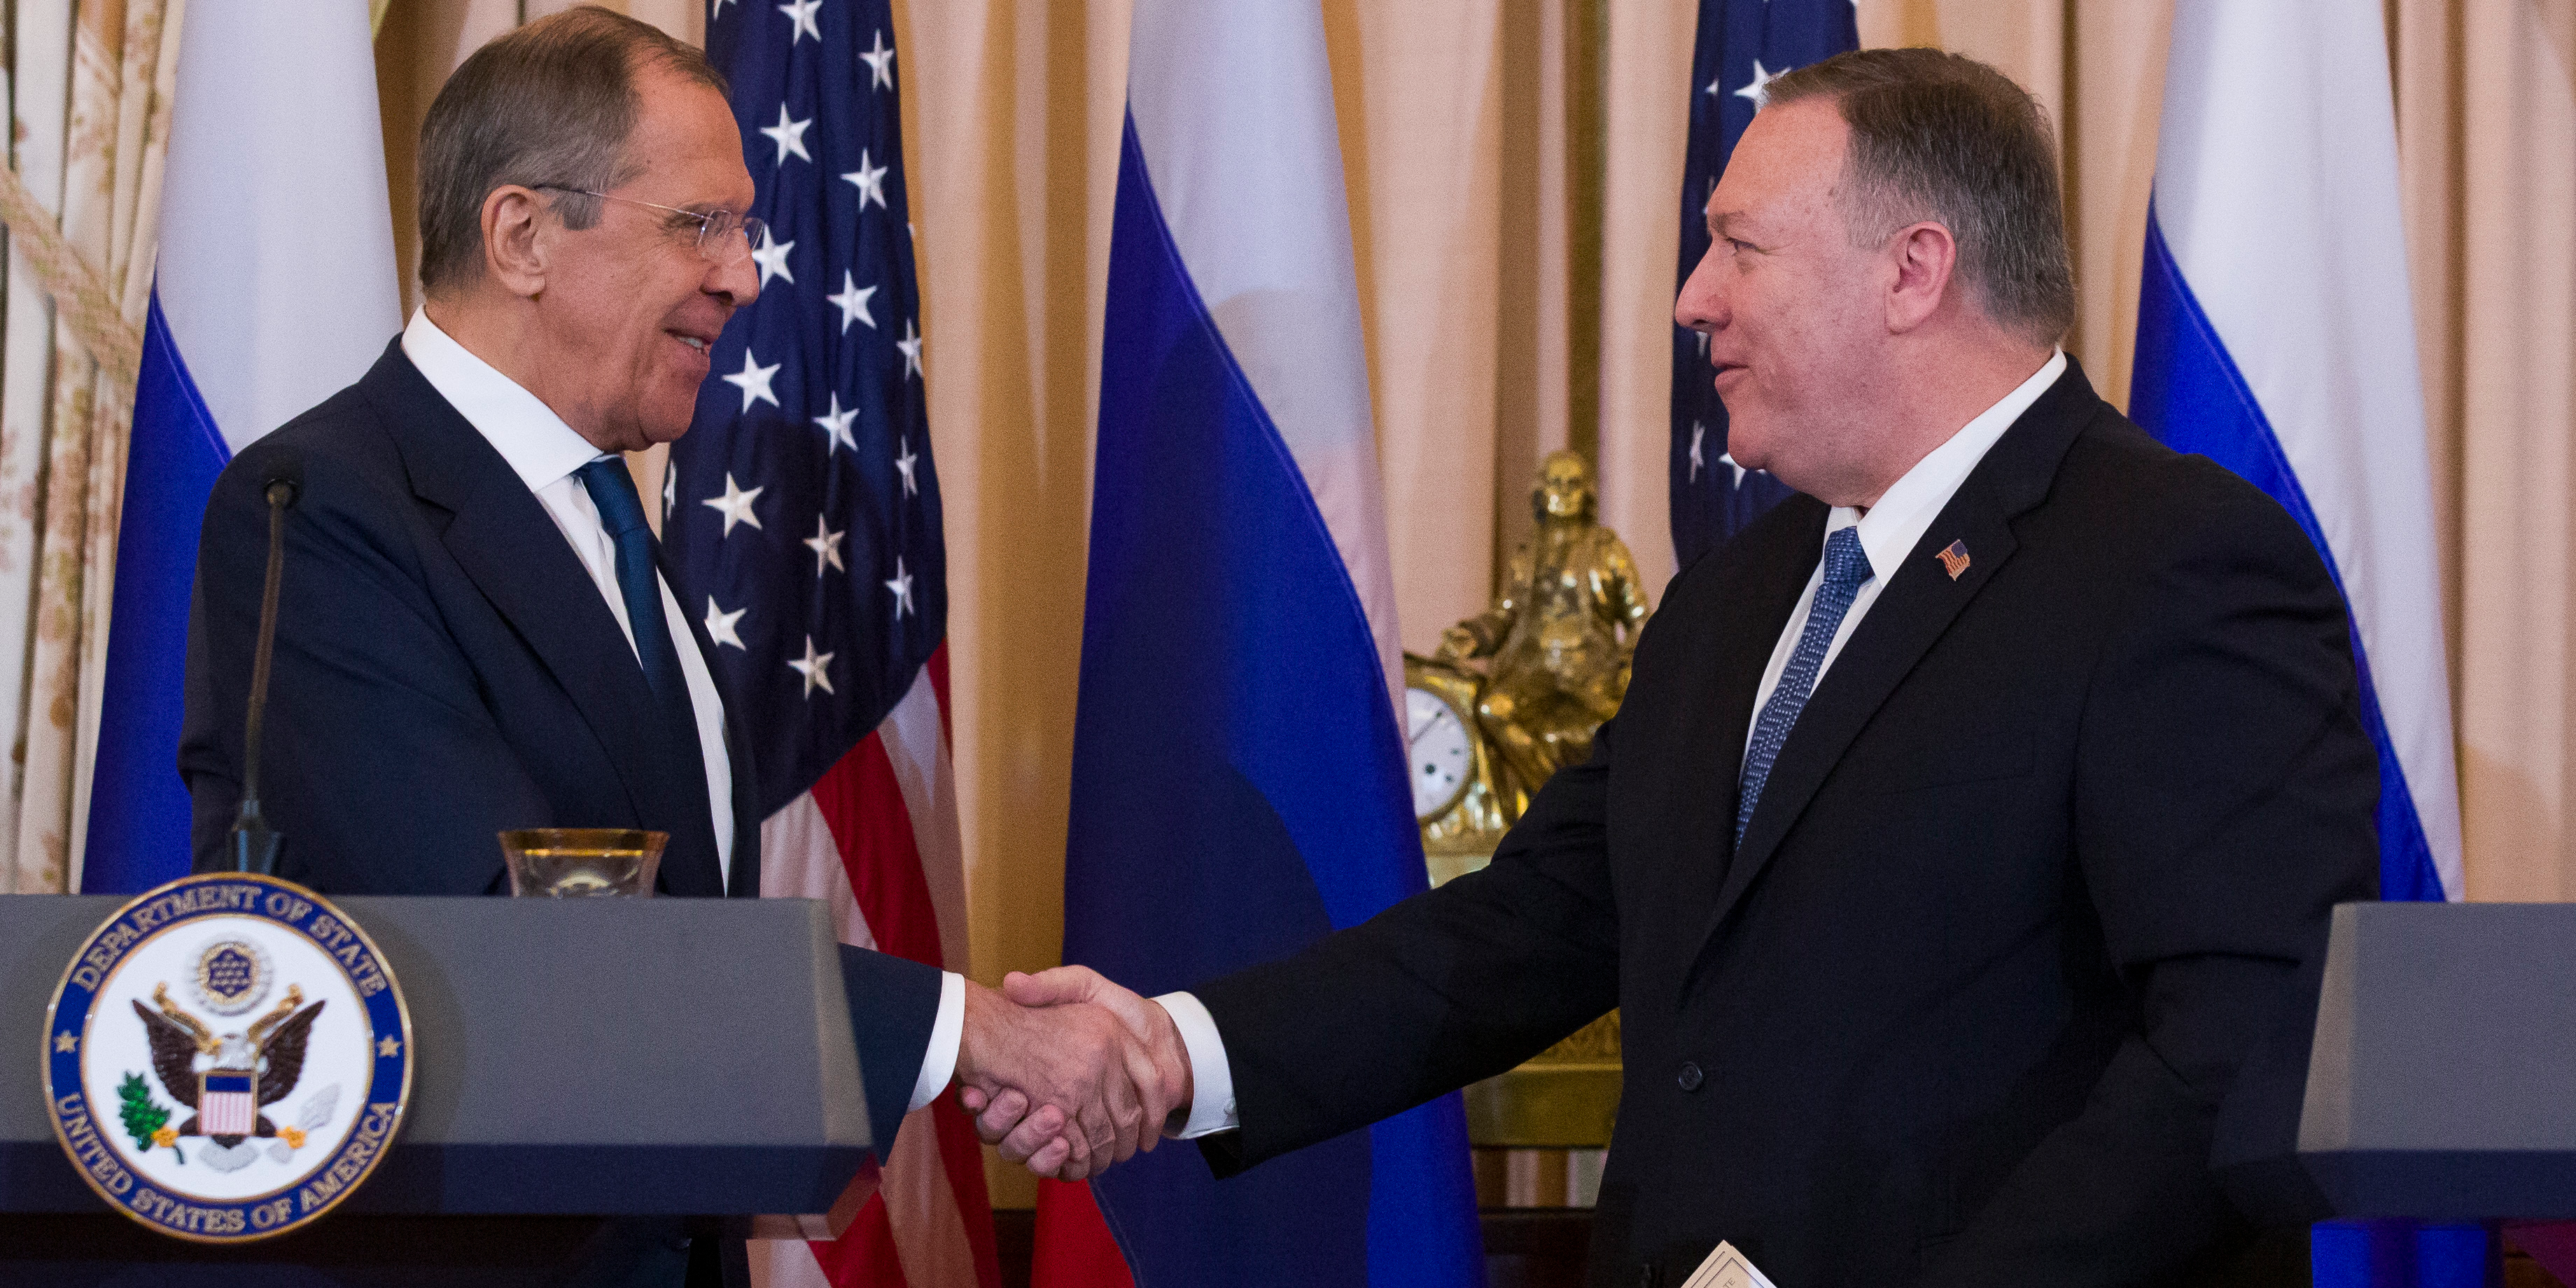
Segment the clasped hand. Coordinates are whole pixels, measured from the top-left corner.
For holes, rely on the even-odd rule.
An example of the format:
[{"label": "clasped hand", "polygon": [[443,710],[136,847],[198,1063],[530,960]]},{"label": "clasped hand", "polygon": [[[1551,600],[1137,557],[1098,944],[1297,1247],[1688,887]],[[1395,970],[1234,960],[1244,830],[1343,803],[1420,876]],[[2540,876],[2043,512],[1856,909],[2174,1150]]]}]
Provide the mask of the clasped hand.
[{"label": "clasped hand", "polygon": [[1193,1090],[1189,1059],[1177,1027],[1161,1006],[1107,980],[1086,967],[1061,967],[1033,975],[1012,972],[999,993],[968,983],[957,1075],[960,1102],[975,1119],[979,1135],[1014,1163],[1024,1163],[1036,1174],[1064,1180],[1082,1180],[1155,1145],[1176,1110],[1187,1111]]}]

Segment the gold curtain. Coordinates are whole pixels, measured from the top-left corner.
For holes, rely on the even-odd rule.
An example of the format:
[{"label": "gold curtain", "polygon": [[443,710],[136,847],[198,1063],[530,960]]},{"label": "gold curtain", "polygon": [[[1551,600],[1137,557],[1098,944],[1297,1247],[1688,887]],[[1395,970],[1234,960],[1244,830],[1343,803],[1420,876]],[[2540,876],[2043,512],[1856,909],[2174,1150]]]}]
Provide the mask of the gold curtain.
[{"label": "gold curtain", "polygon": [[2576,633],[2576,473],[2569,454],[2576,443],[2576,0],[2481,0],[2463,5],[2404,0],[2398,5],[2399,107],[2413,269],[2450,604],[2468,884],[2475,899],[2560,901],[2576,894],[2576,695],[2570,695],[2571,633]]},{"label": "gold curtain", "polygon": [[[125,451],[133,398],[132,374],[104,370],[39,286],[21,247],[10,259],[4,349],[0,349],[0,722],[14,742],[0,814],[0,889],[52,892],[74,881],[86,823],[89,769],[95,746]],[[131,326],[140,327],[147,299],[181,12],[181,0],[82,0],[75,4],[18,6],[11,57],[12,168]]]}]

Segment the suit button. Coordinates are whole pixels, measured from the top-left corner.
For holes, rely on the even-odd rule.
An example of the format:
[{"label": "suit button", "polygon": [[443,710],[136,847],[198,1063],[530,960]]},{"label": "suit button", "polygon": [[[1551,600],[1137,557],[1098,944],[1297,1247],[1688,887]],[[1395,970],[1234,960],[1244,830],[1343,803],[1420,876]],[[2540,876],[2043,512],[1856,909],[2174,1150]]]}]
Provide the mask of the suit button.
[{"label": "suit button", "polygon": [[1684,1093],[1696,1092],[1701,1086],[1704,1080],[1703,1070],[1694,1062],[1685,1061],[1680,1067],[1677,1077],[1677,1084]]}]

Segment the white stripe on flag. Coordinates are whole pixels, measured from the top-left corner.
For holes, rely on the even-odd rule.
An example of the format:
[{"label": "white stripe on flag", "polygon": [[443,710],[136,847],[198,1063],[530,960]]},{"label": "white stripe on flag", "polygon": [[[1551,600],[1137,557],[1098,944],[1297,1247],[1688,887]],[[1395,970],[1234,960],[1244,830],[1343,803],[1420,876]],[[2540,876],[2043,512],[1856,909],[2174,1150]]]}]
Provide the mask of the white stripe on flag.
[{"label": "white stripe on flag", "polygon": [[811,792],[800,794],[763,822],[761,830],[761,897],[813,898],[828,906],[838,942],[872,950],[878,943],[860,915],[836,842]]},{"label": "white stripe on flag", "polygon": [[1127,103],[1156,198],[1185,269],[1231,354],[1288,449],[1336,546],[1375,636],[1394,711],[1402,706],[1402,665],[1341,154],[1321,10],[1306,0],[1209,5],[1190,0],[1146,0],[1133,6]]},{"label": "white stripe on flag", "polygon": [[[877,731],[905,803],[926,884],[937,915],[943,966],[962,969],[965,943],[961,845],[957,826],[952,775],[935,688],[925,666]],[[974,1258],[928,1108],[908,1115],[880,1182],[898,1255],[911,1288],[971,1288],[975,1283]]]},{"label": "white stripe on flag", "polygon": [[202,1125],[203,1135],[246,1135],[252,1131],[254,1119],[249,1094],[235,1092],[206,1095],[205,1121]]},{"label": "white stripe on flag", "polygon": [[934,685],[925,666],[878,730],[906,804],[928,891],[937,915],[943,967],[963,970],[966,956],[965,901],[962,846],[956,804],[952,763]]},{"label": "white stripe on flag", "polygon": [[909,1114],[882,1175],[880,1193],[886,1203],[897,1254],[910,1288],[974,1288],[976,1280],[973,1254],[940,1149],[930,1108]]},{"label": "white stripe on flag", "polygon": [[767,1240],[750,1240],[747,1245],[750,1278],[754,1288],[835,1288],[823,1271],[807,1244],[801,1241]]},{"label": "white stripe on flag", "polygon": [[[962,848],[956,818],[953,777],[935,688],[925,667],[877,731],[902,796],[939,927],[943,965],[962,965],[965,941]],[[929,1108],[908,1115],[880,1178],[880,1193],[908,1288],[972,1288],[976,1283],[974,1254]],[[824,900],[841,943],[874,950],[880,939],[858,909],[840,848],[811,792],[802,793],[762,823],[762,896]],[[760,1288],[828,1288],[829,1280],[803,1242],[753,1241],[753,1282]]]},{"label": "white stripe on flag", "polygon": [[157,263],[158,293],[170,332],[221,434],[237,450],[363,375],[402,325],[371,39],[362,5],[281,5],[272,0],[189,0],[174,100]]},{"label": "white stripe on flag", "polygon": [[2438,874],[2450,898],[2462,897],[2460,822],[2427,452],[2399,194],[2397,144],[2381,9],[2328,0],[2294,4],[2192,0],[2177,8],[2159,131],[2153,210],[2176,264],[2270,425],[2330,548],[2361,639],[2387,730]]},{"label": "white stripe on flag", "polygon": [[[877,941],[856,906],[856,901],[835,840],[811,792],[801,793],[765,820],[761,828],[761,897],[813,898],[826,903],[839,943],[874,950]],[[834,1288],[804,1240],[752,1240],[747,1245],[753,1288]],[[891,1165],[880,1174],[880,1188],[896,1183]],[[898,1145],[911,1133],[898,1134]]]}]

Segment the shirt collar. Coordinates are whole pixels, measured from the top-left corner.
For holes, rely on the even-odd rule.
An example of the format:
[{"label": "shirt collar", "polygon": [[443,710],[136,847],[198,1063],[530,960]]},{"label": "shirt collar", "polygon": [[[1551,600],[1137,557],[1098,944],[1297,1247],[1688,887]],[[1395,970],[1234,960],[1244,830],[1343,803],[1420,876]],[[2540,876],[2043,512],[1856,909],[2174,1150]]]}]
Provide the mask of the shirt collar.
[{"label": "shirt collar", "polygon": [[459,343],[428,318],[425,309],[416,309],[402,336],[402,350],[431,386],[491,444],[532,492],[543,490],[604,453],[567,425],[541,400]]},{"label": "shirt collar", "polygon": [[1864,515],[1853,507],[1835,507],[1828,516],[1827,534],[1857,524],[1862,545],[1876,577],[1885,578],[1909,555],[1931,523],[1991,447],[2065,371],[2068,360],[2059,348],[2039,370],[1915,464]]}]

